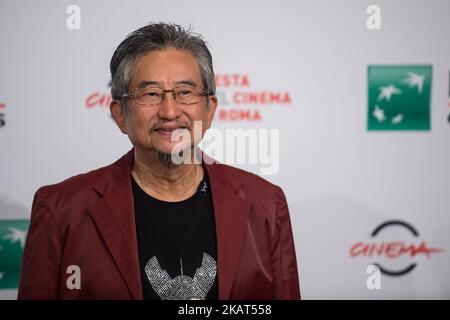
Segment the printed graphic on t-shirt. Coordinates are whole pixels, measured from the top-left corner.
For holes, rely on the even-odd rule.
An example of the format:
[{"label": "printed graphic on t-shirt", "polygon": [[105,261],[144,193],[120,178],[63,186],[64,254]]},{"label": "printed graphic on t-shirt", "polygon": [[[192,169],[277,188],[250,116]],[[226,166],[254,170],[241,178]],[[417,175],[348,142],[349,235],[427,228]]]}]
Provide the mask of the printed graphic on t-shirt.
[{"label": "printed graphic on t-shirt", "polygon": [[152,287],[162,300],[204,300],[214,283],[217,270],[216,261],[209,255],[203,252],[202,264],[196,271],[194,277],[192,278],[183,274],[182,260],[180,258],[180,264],[181,274],[172,279],[166,271],[162,269],[155,255],[147,263],[145,270],[147,277],[150,282]]},{"label": "printed graphic on t-shirt", "polygon": [[148,261],[145,267],[145,272],[152,287],[162,300],[205,300],[208,293],[214,283],[216,276],[217,269],[216,262],[211,256],[206,253],[203,253],[202,265],[197,270],[193,278],[187,276],[183,274],[183,263],[180,258],[180,262],[181,274],[172,279],[167,272],[168,271],[163,270],[159,264],[158,260],[155,255]]}]

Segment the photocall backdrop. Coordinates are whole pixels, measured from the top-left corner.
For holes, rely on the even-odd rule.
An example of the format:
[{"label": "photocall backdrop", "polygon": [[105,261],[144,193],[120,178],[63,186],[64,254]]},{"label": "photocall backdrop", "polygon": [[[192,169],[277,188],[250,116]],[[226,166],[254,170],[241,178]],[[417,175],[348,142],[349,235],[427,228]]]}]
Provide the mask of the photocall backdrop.
[{"label": "photocall backdrop", "polygon": [[59,182],[71,176],[112,163],[131,148],[128,138],[121,134],[109,114],[109,61],[116,47],[128,33],[150,22],[176,22],[205,36],[213,55],[219,104],[213,127],[221,131],[241,129],[240,136],[253,131],[257,140],[235,150],[242,154],[258,143],[271,147],[272,174],[263,174],[267,163],[249,164],[221,160],[260,175],[283,188],[290,208],[298,262],[302,297],[308,299],[411,299],[450,298],[450,173],[450,36],[450,1],[400,0],[395,1],[333,0],[307,1],[162,1],[47,1],[1,0],[0,5],[0,174],[0,299],[16,299],[20,264],[28,226],[33,196],[38,187]]}]

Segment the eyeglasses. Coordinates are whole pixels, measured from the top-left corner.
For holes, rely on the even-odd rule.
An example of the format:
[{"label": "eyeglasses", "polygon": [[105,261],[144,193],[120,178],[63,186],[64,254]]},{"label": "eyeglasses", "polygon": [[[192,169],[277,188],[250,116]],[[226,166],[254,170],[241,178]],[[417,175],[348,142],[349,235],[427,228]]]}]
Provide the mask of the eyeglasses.
[{"label": "eyeglasses", "polygon": [[186,105],[190,105],[198,103],[202,100],[204,96],[209,96],[209,92],[203,89],[202,87],[193,85],[182,85],[174,88],[170,90],[166,90],[161,88],[157,86],[146,86],[127,93],[121,96],[121,99],[125,99],[130,97],[134,98],[136,105],[143,106],[153,106],[158,105],[162,103],[164,99],[166,94],[171,92],[174,100],[178,103]]}]

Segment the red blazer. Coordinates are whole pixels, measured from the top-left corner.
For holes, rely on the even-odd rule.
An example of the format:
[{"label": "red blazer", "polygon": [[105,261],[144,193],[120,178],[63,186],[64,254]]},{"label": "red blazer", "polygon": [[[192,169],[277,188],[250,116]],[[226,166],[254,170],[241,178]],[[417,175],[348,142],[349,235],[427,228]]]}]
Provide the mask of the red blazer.
[{"label": "red blazer", "polygon": [[[19,299],[143,299],[138,253],[131,183],[131,167],[134,154],[133,149],[119,160],[108,166],[70,178],[60,183],[40,188],[35,195],[32,208],[31,221],[24,253],[18,295]],[[253,174],[222,164],[209,164],[203,163],[210,180],[216,225],[219,299],[300,299],[297,265],[288,207],[282,189]],[[67,285],[68,279],[74,272],[67,268],[72,265],[80,266],[81,289],[69,289]]]}]

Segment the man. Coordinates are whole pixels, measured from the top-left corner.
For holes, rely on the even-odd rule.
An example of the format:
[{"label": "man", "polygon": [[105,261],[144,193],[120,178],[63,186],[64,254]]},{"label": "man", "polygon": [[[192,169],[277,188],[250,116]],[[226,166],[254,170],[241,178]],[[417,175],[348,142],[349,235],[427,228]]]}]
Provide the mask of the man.
[{"label": "man", "polygon": [[[160,23],[148,25],[132,33],[118,46],[111,60],[112,88],[111,114],[122,133],[127,134],[133,146],[132,150],[113,164],[69,179],[57,184],[43,187],[36,192],[32,208],[31,223],[25,248],[18,298],[23,299],[300,299],[300,293],[294,244],[286,199],[280,188],[252,174],[215,162],[198,152],[197,145],[211,124],[217,105],[211,54],[202,38],[177,25]],[[194,128],[200,128],[200,137],[194,133]]]}]

